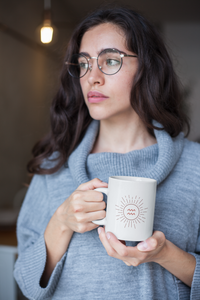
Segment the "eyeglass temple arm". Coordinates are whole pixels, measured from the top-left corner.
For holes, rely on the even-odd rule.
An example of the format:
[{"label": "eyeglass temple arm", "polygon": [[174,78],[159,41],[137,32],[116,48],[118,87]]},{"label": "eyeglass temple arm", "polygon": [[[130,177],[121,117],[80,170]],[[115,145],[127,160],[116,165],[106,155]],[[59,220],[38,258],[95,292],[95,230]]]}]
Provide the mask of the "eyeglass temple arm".
[{"label": "eyeglass temple arm", "polygon": [[76,65],[77,67],[77,63],[65,62],[66,65]]},{"label": "eyeglass temple arm", "polygon": [[125,54],[121,54],[121,57],[137,57],[137,55],[131,55]]}]

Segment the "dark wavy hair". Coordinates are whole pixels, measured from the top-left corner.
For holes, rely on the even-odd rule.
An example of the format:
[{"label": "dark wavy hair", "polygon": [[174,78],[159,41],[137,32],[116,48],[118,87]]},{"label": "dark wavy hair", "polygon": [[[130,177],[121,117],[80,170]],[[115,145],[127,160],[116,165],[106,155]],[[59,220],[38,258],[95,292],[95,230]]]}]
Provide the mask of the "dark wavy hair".
[{"label": "dark wavy hair", "polygon": [[[182,96],[176,75],[173,68],[172,63],[162,39],[154,26],[142,16],[136,12],[126,8],[118,7],[116,8],[100,9],[92,13],[81,22],[74,31],[69,43],[64,61],[69,61],[72,54],[79,52],[80,44],[84,33],[93,27],[105,23],[111,23],[116,25],[122,29],[125,35],[127,49],[137,54],[139,63],[137,72],[134,78],[130,98],[131,105],[143,122],[148,130],[153,136],[153,129],[159,129],[152,124],[152,120],[158,121],[171,136],[175,137],[186,128],[189,133],[189,125],[188,120],[182,109]],[[45,174],[51,174],[59,170],[60,167],[67,162],[69,156],[81,141],[92,119],[85,104],[79,80],[70,76],[64,63],[61,75],[61,85],[52,103],[50,111],[51,129],[48,135],[38,142],[34,147],[32,151],[33,157],[27,166],[30,173]],[[42,162],[50,157],[55,151],[59,154],[53,167],[49,169],[42,168]]]}]

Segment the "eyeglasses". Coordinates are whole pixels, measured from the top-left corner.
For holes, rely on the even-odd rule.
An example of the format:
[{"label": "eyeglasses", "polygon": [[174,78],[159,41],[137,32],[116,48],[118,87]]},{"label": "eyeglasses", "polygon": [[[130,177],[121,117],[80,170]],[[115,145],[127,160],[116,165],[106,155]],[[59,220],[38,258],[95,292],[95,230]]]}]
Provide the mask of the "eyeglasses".
[{"label": "eyeglasses", "polygon": [[99,70],[103,73],[107,75],[113,75],[115,74],[121,69],[124,57],[137,57],[137,55],[129,55],[119,51],[120,50],[114,49],[112,49],[108,48],[110,49],[105,49],[99,53],[98,57],[89,57],[89,58],[84,54],[81,53],[72,55],[71,59],[69,62],[65,62],[65,63],[68,67],[68,71],[71,76],[76,78],[80,78],[84,76],[88,71],[88,70],[92,71],[92,65],[90,62],[91,59],[96,59]]}]

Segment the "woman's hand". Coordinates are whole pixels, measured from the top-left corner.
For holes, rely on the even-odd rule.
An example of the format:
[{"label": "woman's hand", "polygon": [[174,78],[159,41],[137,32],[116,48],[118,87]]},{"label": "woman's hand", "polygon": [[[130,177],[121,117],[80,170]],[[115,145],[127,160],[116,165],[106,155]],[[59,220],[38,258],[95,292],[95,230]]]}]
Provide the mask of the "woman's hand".
[{"label": "woman's hand", "polygon": [[155,262],[159,264],[186,284],[186,285],[191,286],[195,269],[196,264],[196,260],[194,256],[182,250],[165,238],[165,234],[159,231],[155,231],[152,236],[145,241],[138,243],[136,247],[132,247],[126,246],[124,242],[119,241],[113,234],[109,232],[105,233],[104,228],[99,227],[98,229],[99,237],[107,252],[109,256],[117,258],[123,261],[126,265],[135,267],[143,263],[150,262]]},{"label": "woman's hand", "polygon": [[103,199],[103,194],[100,192],[94,190],[95,188],[106,187],[109,185],[103,182],[97,178],[80,185],[63,203],[56,211],[56,216],[63,227],[66,227],[76,232],[83,233],[87,231],[91,231],[99,226],[91,222],[98,219],[103,219],[105,216],[105,210],[106,205]]},{"label": "woman's hand", "polygon": [[109,256],[117,258],[121,260],[129,266],[133,266],[135,267],[143,263],[157,261],[161,259],[165,248],[166,240],[165,235],[161,232],[155,231],[152,236],[145,241],[140,243],[135,247],[126,246],[124,243],[119,241],[115,236],[115,235],[109,232],[106,235],[104,228],[98,227],[99,237],[107,252]]},{"label": "woman's hand", "polygon": [[95,191],[93,189],[101,187],[106,187],[109,185],[96,178],[86,183],[82,184],[61,204],[53,215],[48,224],[44,234],[45,243],[46,245],[47,257],[45,269],[41,278],[41,286],[45,287],[46,286],[54,268],[66,251],[68,247],[74,231],[81,233],[94,229],[99,226],[91,222],[97,219],[101,219],[105,217],[105,203],[103,200],[103,196],[101,192]]}]

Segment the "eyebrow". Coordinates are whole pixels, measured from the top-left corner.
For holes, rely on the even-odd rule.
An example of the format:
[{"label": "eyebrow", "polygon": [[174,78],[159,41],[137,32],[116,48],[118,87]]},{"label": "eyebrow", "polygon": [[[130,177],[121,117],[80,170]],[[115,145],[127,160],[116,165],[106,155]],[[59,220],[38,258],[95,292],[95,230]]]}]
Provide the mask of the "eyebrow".
[{"label": "eyebrow", "polygon": [[[107,49],[113,49],[119,51],[120,53],[127,54],[123,51],[119,50],[120,49],[109,47],[111,48],[102,48],[97,52],[97,56],[103,51]],[[82,52],[78,53],[86,56],[89,57],[92,57],[88,54],[90,53],[85,52]]]}]

